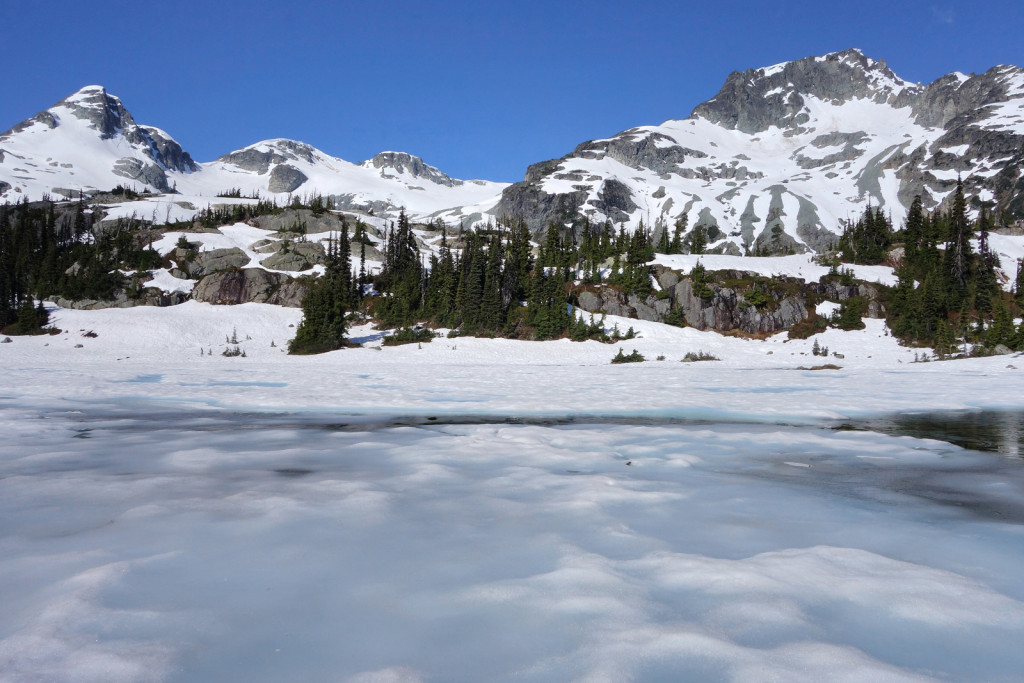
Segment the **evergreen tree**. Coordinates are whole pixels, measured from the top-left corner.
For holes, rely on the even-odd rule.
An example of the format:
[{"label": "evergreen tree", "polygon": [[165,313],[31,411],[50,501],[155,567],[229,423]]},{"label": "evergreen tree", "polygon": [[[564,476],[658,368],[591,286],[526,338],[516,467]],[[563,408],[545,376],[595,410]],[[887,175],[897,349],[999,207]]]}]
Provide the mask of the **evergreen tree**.
[{"label": "evergreen tree", "polygon": [[966,202],[963,192],[962,181],[958,178],[953,204],[948,218],[949,224],[949,236],[946,246],[946,268],[949,279],[950,290],[949,294],[952,307],[959,307],[961,301],[966,297],[972,251],[970,242],[971,232],[966,211]]},{"label": "evergreen tree", "polygon": [[326,273],[313,282],[302,302],[303,318],[296,332],[296,336],[289,344],[289,354],[315,354],[337,349],[345,345],[346,315],[354,297],[349,260],[349,242],[346,229],[342,228],[339,239],[330,238],[327,253]]},{"label": "evergreen tree", "polygon": [[989,220],[987,212],[983,209],[978,218],[979,250],[979,255],[974,286],[975,309],[986,318],[992,313],[993,299],[1002,295],[998,282],[995,270],[998,264],[998,257],[990,251],[988,243],[988,234]]},{"label": "evergreen tree", "polygon": [[1015,281],[1015,296],[1018,304],[1024,307],[1024,259],[1020,259],[1017,264],[1017,271]]},{"label": "evergreen tree", "polygon": [[915,196],[908,213],[904,235],[904,260],[911,265],[916,265],[920,244],[923,238],[923,229],[924,219],[921,195],[919,194]]},{"label": "evergreen tree", "polygon": [[668,253],[673,254],[680,254],[683,250],[683,237],[687,230],[688,224],[688,214],[684,212],[676,220],[674,224],[674,231]]},{"label": "evergreen tree", "polygon": [[697,225],[689,236],[688,241],[689,253],[699,255],[704,254],[707,246],[707,235],[704,226]]}]

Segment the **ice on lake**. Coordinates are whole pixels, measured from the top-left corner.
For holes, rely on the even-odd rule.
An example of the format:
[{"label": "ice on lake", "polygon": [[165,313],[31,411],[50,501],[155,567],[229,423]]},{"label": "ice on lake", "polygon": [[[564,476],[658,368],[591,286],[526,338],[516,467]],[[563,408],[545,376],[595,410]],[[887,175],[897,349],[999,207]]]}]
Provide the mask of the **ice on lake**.
[{"label": "ice on lake", "polygon": [[166,403],[47,403],[27,405],[5,401],[0,415],[0,678],[15,680],[657,681],[662,680],[1017,680],[1024,669],[1024,469],[1019,458],[973,451],[904,430],[838,430],[831,425],[690,421],[515,421],[348,418],[331,415],[167,408]]}]

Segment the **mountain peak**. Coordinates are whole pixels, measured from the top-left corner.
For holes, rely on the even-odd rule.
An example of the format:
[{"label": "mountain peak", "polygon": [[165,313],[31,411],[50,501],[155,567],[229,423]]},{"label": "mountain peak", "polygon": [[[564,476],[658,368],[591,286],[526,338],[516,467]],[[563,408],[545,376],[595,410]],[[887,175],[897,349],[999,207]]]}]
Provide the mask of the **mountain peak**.
[{"label": "mountain peak", "polygon": [[393,171],[399,174],[424,179],[436,184],[451,187],[462,184],[462,181],[455,180],[435,167],[425,163],[421,158],[404,152],[385,151],[360,164],[364,167],[379,169],[382,177],[392,175],[387,171]]},{"label": "mountain peak", "polygon": [[[81,188],[107,189],[127,179],[164,192],[172,188],[167,177],[168,170],[189,173],[198,170],[198,166],[173,138],[158,128],[138,125],[118,97],[109,94],[102,85],[90,85],[79,89],[47,109],[22,122],[0,136],[6,147],[26,154],[24,168],[16,178],[20,183],[6,183],[17,192],[31,191],[35,185],[45,183],[52,170],[38,175],[28,167],[56,166],[49,157],[68,155],[78,160],[74,163],[65,162],[64,166],[74,177],[74,184]],[[46,149],[40,161],[27,161],[34,151]],[[88,155],[82,155],[81,150],[89,150]]]},{"label": "mountain peak", "polygon": [[119,98],[108,93],[103,86],[91,85],[82,88],[57,103],[47,111],[59,117],[70,115],[86,122],[92,127],[99,131],[102,139],[110,139],[120,133],[125,134],[138,126]]},{"label": "mountain peak", "polygon": [[839,104],[856,99],[867,99],[877,102],[893,102],[907,89],[919,87],[900,78],[890,70],[883,60],[874,60],[854,48],[730,74],[722,88],[715,97],[695,108],[692,115],[726,127],[748,133],[761,132],[773,126],[784,128],[798,126],[803,122],[807,97]]}]

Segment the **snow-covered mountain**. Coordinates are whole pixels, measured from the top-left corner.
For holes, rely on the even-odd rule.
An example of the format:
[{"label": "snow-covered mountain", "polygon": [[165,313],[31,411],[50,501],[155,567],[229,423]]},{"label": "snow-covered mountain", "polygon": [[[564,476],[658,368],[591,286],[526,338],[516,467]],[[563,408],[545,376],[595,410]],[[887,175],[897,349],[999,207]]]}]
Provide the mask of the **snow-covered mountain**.
[{"label": "snow-covered mountain", "polygon": [[491,204],[507,183],[454,179],[414,156],[398,152],[384,152],[358,165],[329,155],[305,143],[283,139],[265,140],[225,155],[211,162],[197,164],[171,136],[156,128],[137,125],[120,100],[99,86],[89,86],[0,135],[0,200],[16,201],[24,196],[37,200],[44,194],[78,197],[79,192],[105,191],[119,185],[159,192],[179,192],[188,196],[213,197],[230,189],[282,200],[292,193],[330,195],[341,207],[392,211],[403,207],[415,215],[424,216],[443,209],[490,200]]},{"label": "snow-covered mountain", "polygon": [[137,125],[118,99],[97,86],[87,87],[0,136],[0,201],[113,188],[117,183],[183,193],[193,206],[231,189],[284,199],[291,193],[330,195],[340,207],[389,214],[404,206],[415,218],[440,217],[449,223],[470,224],[499,216],[522,214],[536,233],[552,222],[567,225],[581,216],[635,227],[642,221],[660,232],[686,213],[690,228],[705,226],[715,251],[738,254],[746,250],[818,251],[833,243],[844,220],[859,215],[868,203],[885,208],[898,226],[916,193],[932,208],[949,196],[960,174],[975,208],[987,202],[1007,221],[1024,221],[1024,69],[999,65],[980,75],[949,74],[925,86],[904,81],[886,66],[854,49],[731,74],[716,97],[697,106],[688,118],[630,129],[610,138],[585,142],[564,157],[529,166],[523,182],[512,184],[453,179],[414,156],[388,151],[356,165],[303,143],[279,138],[260,142],[197,165],[175,140],[158,129]]},{"label": "snow-covered mountain", "polygon": [[13,201],[25,196],[35,200],[45,193],[77,196],[80,190],[110,189],[119,184],[150,188],[155,191],[168,191],[171,187],[169,176],[194,173],[200,168],[174,139],[157,128],[137,124],[118,98],[110,95],[101,86],[88,86],[0,135],[0,198]]},{"label": "snow-covered mountain", "polygon": [[890,212],[897,226],[918,192],[928,208],[937,205],[951,192],[960,173],[971,197],[994,204],[1018,220],[1024,217],[1024,183],[1019,172],[1024,158],[1024,70],[1002,65],[980,75],[950,74],[926,86],[899,79],[883,62],[871,59],[854,49],[731,74],[715,98],[697,106],[689,118],[630,129],[610,138],[582,143],[568,156],[530,166],[523,181],[507,188],[497,206],[464,208],[464,213],[524,214],[535,231],[580,213],[596,220],[669,227],[685,212],[691,226],[708,226],[720,250],[735,253],[748,248],[819,250],[833,241],[842,220],[858,215],[869,202]]}]

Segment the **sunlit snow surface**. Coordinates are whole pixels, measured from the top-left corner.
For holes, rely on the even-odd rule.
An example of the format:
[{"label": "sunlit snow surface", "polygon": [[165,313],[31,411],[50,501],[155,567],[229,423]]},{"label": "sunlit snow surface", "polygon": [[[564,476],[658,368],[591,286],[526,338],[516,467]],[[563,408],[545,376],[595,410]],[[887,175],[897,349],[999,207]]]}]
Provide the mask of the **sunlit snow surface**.
[{"label": "sunlit snow surface", "polygon": [[[193,302],[174,307],[52,312],[61,335],[13,339],[0,353],[0,680],[62,681],[325,680],[358,681],[1019,680],[1024,662],[1024,473],[1020,457],[1023,359],[1013,356],[914,364],[918,351],[897,346],[877,320],[858,332],[829,331],[805,340],[751,340],[608,317],[641,335],[618,345],[438,338],[431,343],[376,350],[381,332],[356,326],[350,336],[369,347],[298,359],[283,352],[301,312],[257,304],[221,308]],[[996,408],[989,435],[966,442],[995,444],[999,453],[982,454],[922,436],[921,425],[881,414]],[[810,371],[814,341],[842,353],[841,369]],[[618,348],[666,359],[626,366],[608,364]],[[686,351],[711,351],[720,362],[680,363]],[[220,354],[236,334],[246,358]]]},{"label": "sunlit snow surface", "polygon": [[1020,463],[957,449],[943,442],[827,428],[735,423],[435,424],[425,418],[398,424],[339,416],[180,409],[138,402],[31,406],[4,403],[0,418],[5,436],[0,489],[0,673],[14,680],[574,680],[829,680],[1014,679],[1024,667],[1024,591]]}]

